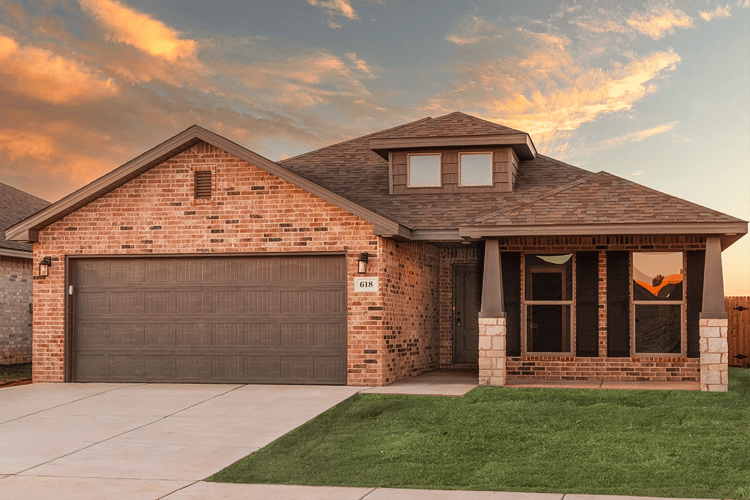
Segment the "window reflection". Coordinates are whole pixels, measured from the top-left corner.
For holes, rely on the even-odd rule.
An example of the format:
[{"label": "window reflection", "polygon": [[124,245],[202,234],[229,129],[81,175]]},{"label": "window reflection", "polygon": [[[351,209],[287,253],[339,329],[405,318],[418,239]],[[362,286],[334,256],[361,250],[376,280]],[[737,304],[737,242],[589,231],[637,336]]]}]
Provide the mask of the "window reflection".
[{"label": "window reflection", "polygon": [[673,300],[680,301],[683,297],[683,262],[682,253],[677,252],[665,253],[661,252],[645,253],[635,252],[633,256],[633,301],[650,300]]}]

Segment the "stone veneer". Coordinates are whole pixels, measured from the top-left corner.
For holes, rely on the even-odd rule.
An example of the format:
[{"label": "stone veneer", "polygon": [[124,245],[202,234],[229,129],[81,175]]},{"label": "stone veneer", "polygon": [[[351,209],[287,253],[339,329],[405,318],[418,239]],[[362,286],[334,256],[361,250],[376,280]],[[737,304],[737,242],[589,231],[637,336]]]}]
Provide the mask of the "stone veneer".
[{"label": "stone veneer", "polygon": [[30,307],[32,303],[32,260],[0,256],[0,364],[11,364],[26,363],[32,360],[32,313]]},{"label": "stone veneer", "polygon": [[484,386],[505,386],[506,378],[506,318],[483,318],[479,317],[479,385]]},{"label": "stone veneer", "polygon": [[728,391],[728,319],[705,319],[701,318],[700,323],[700,383],[702,391],[709,391],[724,392]]}]

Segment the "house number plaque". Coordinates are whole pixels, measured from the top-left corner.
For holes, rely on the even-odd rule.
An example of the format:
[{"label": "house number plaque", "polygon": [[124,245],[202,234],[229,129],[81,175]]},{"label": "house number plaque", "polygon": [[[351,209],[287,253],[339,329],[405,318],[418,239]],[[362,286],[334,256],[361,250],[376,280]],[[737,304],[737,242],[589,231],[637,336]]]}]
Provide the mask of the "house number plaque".
[{"label": "house number plaque", "polygon": [[355,292],[373,292],[378,291],[379,287],[379,278],[375,277],[355,277],[354,284]]}]

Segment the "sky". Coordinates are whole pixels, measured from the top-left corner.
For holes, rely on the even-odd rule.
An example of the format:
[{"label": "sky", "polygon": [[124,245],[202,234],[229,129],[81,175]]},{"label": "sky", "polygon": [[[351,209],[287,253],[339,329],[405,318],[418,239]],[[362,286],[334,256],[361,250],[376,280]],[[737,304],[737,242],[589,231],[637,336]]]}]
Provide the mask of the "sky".
[{"label": "sky", "polygon": [[[158,0],[35,0],[27,2],[0,0],[0,181],[53,202],[196,123],[275,161],[424,117],[460,111],[528,132],[539,152],[592,171],[602,170],[745,220],[750,220],[750,0],[650,1],[615,1],[297,0]],[[723,253],[726,295],[750,295],[750,237],[746,236]]]}]

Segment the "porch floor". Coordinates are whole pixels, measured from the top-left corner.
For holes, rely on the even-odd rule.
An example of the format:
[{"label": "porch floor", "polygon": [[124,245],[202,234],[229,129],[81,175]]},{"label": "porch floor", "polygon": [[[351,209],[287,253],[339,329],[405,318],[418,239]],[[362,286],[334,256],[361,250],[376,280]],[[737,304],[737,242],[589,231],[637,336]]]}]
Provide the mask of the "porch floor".
[{"label": "porch floor", "polygon": [[[478,370],[437,370],[396,382],[388,386],[363,389],[360,393],[407,395],[428,395],[461,397],[478,386]],[[597,379],[589,380],[551,380],[521,379],[506,382],[506,387],[529,388],[560,388],[593,389],[648,390],[689,390],[696,391],[700,390],[700,382],[679,381],[673,382],[643,381],[606,381]]]}]

